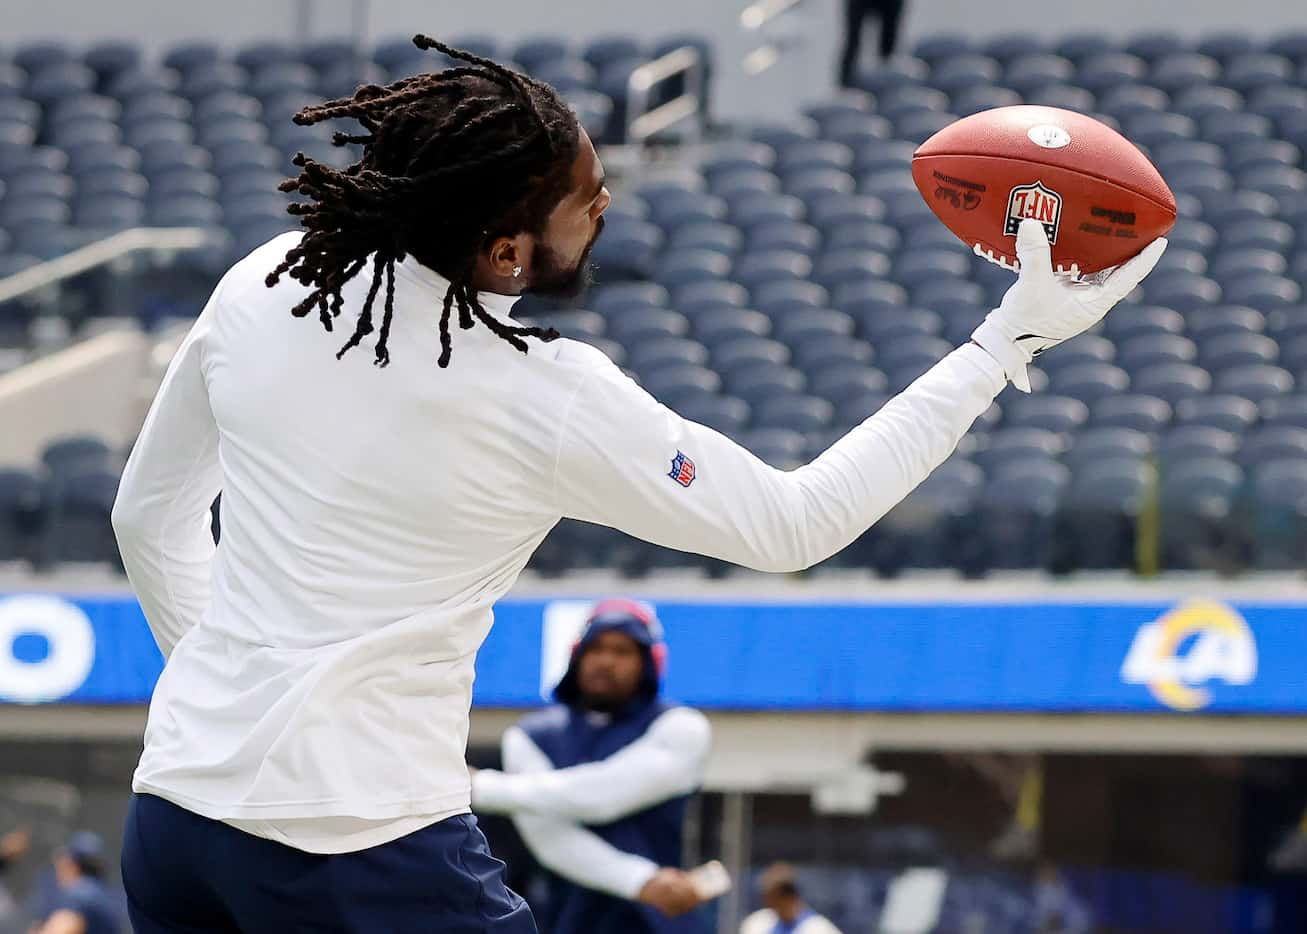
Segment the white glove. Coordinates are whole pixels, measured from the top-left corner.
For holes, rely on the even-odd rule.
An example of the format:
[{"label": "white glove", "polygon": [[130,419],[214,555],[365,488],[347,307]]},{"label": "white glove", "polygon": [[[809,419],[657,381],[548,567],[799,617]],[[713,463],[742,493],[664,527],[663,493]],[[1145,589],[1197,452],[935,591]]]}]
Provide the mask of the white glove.
[{"label": "white glove", "polygon": [[1006,293],[998,309],[991,311],[973,334],[971,339],[997,360],[1014,386],[1024,393],[1032,391],[1026,369],[1036,355],[1087,330],[1103,318],[1112,307],[1135,288],[1154,267],[1168,244],[1165,238],[1157,238],[1134,257],[1118,267],[1085,277],[1054,274],[1051,263],[1051,250],[1042,225],[1031,218],[1021,221],[1016,240],[1018,279]]}]

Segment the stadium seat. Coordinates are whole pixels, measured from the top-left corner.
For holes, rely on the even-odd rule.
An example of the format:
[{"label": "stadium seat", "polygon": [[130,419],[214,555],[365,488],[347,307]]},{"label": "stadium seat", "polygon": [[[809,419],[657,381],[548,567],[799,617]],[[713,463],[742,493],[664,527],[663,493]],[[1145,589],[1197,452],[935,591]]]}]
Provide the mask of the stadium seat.
[{"label": "stadium seat", "polygon": [[678,285],[673,289],[671,306],[692,318],[700,311],[724,306],[733,307],[744,307],[748,304],[749,294],[745,288],[737,283],[714,279],[703,279]]},{"label": "stadium seat", "polygon": [[24,470],[0,468],[0,561],[23,560],[36,563],[39,555],[38,545],[46,523],[48,506],[46,486],[38,476]]},{"label": "stadium seat", "polygon": [[723,307],[718,309],[706,310],[696,315],[693,326],[696,338],[711,348],[730,340],[743,337],[764,337],[771,331],[771,322],[766,315],[756,311],[743,309]]},{"label": "stadium seat", "polygon": [[664,308],[668,306],[671,300],[670,292],[663,286],[653,283],[619,283],[596,287],[587,301],[590,307],[606,316],[614,316],[631,308],[651,307]]},{"label": "stadium seat", "polygon": [[1007,463],[1025,460],[1056,460],[1068,449],[1068,441],[1065,435],[1049,430],[1032,427],[1004,427],[989,433],[986,448],[976,452],[973,458],[988,474],[1000,469]]},{"label": "stadium seat", "polygon": [[1050,460],[1032,458],[1011,463],[996,472],[986,484],[967,523],[971,530],[971,540],[960,547],[970,559],[961,561],[963,573],[981,573],[994,569],[1011,569],[1041,567],[1051,551],[1057,510],[1071,473],[1065,466]]},{"label": "stadium seat", "polygon": [[848,338],[853,334],[855,327],[854,320],[848,314],[833,310],[811,309],[802,312],[777,316],[773,322],[774,336],[783,343],[794,346],[814,337],[833,336]]},{"label": "stadium seat", "polygon": [[1103,398],[1090,406],[1091,424],[1097,427],[1116,427],[1131,428],[1148,435],[1155,435],[1171,421],[1173,408],[1167,401],[1158,397],[1132,393]]},{"label": "stadium seat", "polygon": [[767,283],[752,292],[753,306],[773,318],[800,309],[828,307],[831,303],[830,293],[823,287],[813,282],[790,280]]},{"label": "stadium seat", "polygon": [[1048,560],[1048,568],[1057,573],[1079,570],[1115,569],[1132,567],[1135,562],[1135,532],[1137,519],[1151,481],[1151,470],[1143,460],[1132,456],[1089,458],[1074,471],[1062,499],[1055,521],[1055,532]]},{"label": "stadium seat", "polygon": [[943,319],[935,312],[919,308],[906,308],[894,313],[885,313],[882,309],[870,308],[857,315],[859,333],[875,345],[883,341],[891,341],[911,335],[939,336],[943,329]]},{"label": "stadium seat", "polygon": [[1112,342],[1100,336],[1090,334],[1080,336],[1075,340],[1064,343],[1039,356],[1038,367],[1049,373],[1087,363],[1113,363],[1116,355],[1116,350]]},{"label": "stadium seat", "polygon": [[746,370],[756,367],[782,367],[789,363],[791,355],[790,348],[774,340],[758,337],[741,337],[733,340],[720,342],[711,348],[711,355],[714,367],[725,375],[728,382],[737,371]]},{"label": "stadium seat", "polygon": [[824,430],[830,425],[834,411],[833,405],[825,399],[806,395],[789,395],[769,398],[761,401],[753,412],[752,427],[757,428],[776,428],[787,429],[807,434]]},{"label": "stadium seat", "polygon": [[1246,467],[1251,467],[1261,463],[1277,460],[1292,459],[1302,460],[1307,459],[1307,428],[1291,425],[1267,425],[1252,432],[1245,437],[1238,454],[1238,461]]},{"label": "stadium seat", "polygon": [[1042,394],[1025,396],[1012,399],[1004,408],[1004,426],[1018,428],[1024,427],[1041,429],[1061,434],[1075,433],[1088,420],[1089,408],[1080,400],[1062,396]]},{"label": "stadium seat", "polygon": [[1294,381],[1292,374],[1278,367],[1267,364],[1252,365],[1235,367],[1217,374],[1215,390],[1221,393],[1239,396],[1260,403],[1276,395],[1286,394],[1293,389]]},{"label": "stadium seat", "polygon": [[705,393],[687,395],[678,402],[677,411],[681,416],[735,438],[744,430],[750,419],[750,408],[743,400],[729,396]]},{"label": "stadium seat", "polygon": [[1266,570],[1297,571],[1307,564],[1307,462],[1300,458],[1291,458],[1260,463],[1253,468],[1251,490],[1243,511],[1243,533],[1249,544],[1251,562],[1254,567]]},{"label": "stadium seat", "polygon": [[946,567],[954,565],[957,554],[958,519],[969,511],[984,482],[979,467],[955,456],[944,463],[845,552],[841,561],[855,561],[861,566],[870,566],[883,576],[894,576],[906,567]]},{"label": "stadium seat", "polygon": [[1119,346],[1135,337],[1150,334],[1180,334],[1185,328],[1185,318],[1172,309],[1155,306],[1131,306],[1127,313],[1109,314],[1103,321],[1103,334]]},{"label": "stadium seat", "polygon": [[816,374],[829,367],[848,364],[863,365],[869,364],[874,354],[871,347],[863,342],[846,336],[827,333],[808,336],[794,347],[794,359],[797,366],[806,374]]},{"label": "stadium seat", "polygon": [[793,368],[771,364],[754,364],[737,367],[724,378],[728,390],[754,406],[771,397],[792,395],[803,391],[805,386],[804,376]]},{"label": "stadium seat", "polygon": [[1091,405],[1108,396],[1118,396],[1129,388],[1131,380],[1126,371],[1112,364],[1087,362],[1053,371],[1050,375],[1050,387],[1053,392],[1080,400]]},{"label": "stadium seat", "polygon": [[811,256],[819,249],[822,237],[819,231],[807,224],[798,222],[780,221],[780,222],[761,224],[750,229],[748,237],[749,248],[751,252],[783,251]]},{"label": "stadium seat", "polygon": [[1251,428],[1258,418],[1258,406],[1253,401],[1236,396],[1219,394],[1182,399],[1175,407],[1175,420],[1178,425],[1190,425],[1216,428],[1236,434],[1241,434]]},{"label": "stadium seat", "polygon": [[110,516],[118,485],[118,471],[88,468],[67,474],[51,484],[51,520],[46,542],[49,555],[54,561],[119,562],[116,540],[110,522]]},{"label": "stadium seat", "polygon": [[[702,249],[711,250],[730,256],[738,252],[744,243],[743,233],[732,225],[714,221],[707,221],[691,224],[678,228],[668,238],[667,244],[670,249]],[[596,244],[596,250],[603,241],[602,237]]]},{"label": "stadium seat", "polygon": [[657,399],[675,409],[683,397],[691,395],[712,394],[718,392],[722,385],[722,379],[716,372],[692,363],[673,364],[665,362],[641,375],[640,381],[643,387]]},{"label": "stadium seat", "polygon": [[1166,465],[1160,474],[1158,494],[1161,512],[1160,535],[1161,564],[1164,568],[1177,570],[1214,569],[1224,566],[1230,561],[1231,535],[1231,517],[1235,498],[1243,482],[1243,472],[1237,465],[1222,457],[1182,459]]},{"label": "stadium seat", "polygon": [[813,269],[813,263],[806,254],[787,250],[750,250],[738,258],[731,271],[731,278],[752,291],[768,283],[777,281],[806,279]]},{"label": "stadium seat", "polygon": [[1190,459],[1205,458],[1232,459],[1239,449],[1240,439],[1236,434],[1219,428],[1192,424],[1173,427],[1160,438],[1157,444],[1158,461],[1164,471],[1173,465]]},{"label": "stadium seat", "polygon": [[1221,335],[1207,339],[1201,349],[1199,363],[1210,372],[1220,373],[1237,367],[1276,363],[1280,348],[1274,340],[1261,334],[1244,333]]},{"label": "stadium seat", "polygon": [[1072,446],[1065,456],[1066,463],[1078,470],[1093,460],[1123,459],[1144,459],[1151,453],[1153,445],[1150,436],[1135,429],[1119,427],[1098,427],[1084,430],[1072,436]]},{"label": "stadium seat", "polygon": [[1131,374],[1163,363],[1192,363],[1197,359],[1198,349],[1194,341],[1176,334],[1161,332],[1150,332],[1129,337],[1120,340],[1116,363]]}]

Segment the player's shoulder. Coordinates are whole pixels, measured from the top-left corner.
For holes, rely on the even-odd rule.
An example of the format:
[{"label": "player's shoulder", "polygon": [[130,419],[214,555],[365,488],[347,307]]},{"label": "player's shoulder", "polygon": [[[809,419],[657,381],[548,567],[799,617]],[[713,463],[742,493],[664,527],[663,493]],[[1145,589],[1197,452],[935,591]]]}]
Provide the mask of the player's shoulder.
[{"label": "player's shoulder", "polygon": [[554,366],[574,372],[579,376],[592,375],[605,379],[626,381],[628,379],[621,369],[604,351],[597,347],[578,340],[567,338],[559,338],[553,341],[532,344],[531,354],[536,354]]}]

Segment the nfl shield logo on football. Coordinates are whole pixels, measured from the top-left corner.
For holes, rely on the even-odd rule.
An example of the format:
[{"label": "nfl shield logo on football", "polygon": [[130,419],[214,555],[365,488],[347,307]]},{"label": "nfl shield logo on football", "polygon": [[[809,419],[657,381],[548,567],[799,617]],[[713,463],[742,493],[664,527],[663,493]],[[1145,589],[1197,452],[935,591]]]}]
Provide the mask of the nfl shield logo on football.
[{"label": "nfl shield logo on football", "polygon": [[682,452],[678,450],[676,456],[672,459],[670,472],[668,476],[682,486],[688,488],[695,478],[696,470],[694,462]]},{"label": "nfl shield logo on football", "polygon": [[1006,236],[1016,236],[1021,219],[1029,218],[1036,220],[1043,226],[1050,244],[1056,244],[1064,200],[1060,194],[1044,186],[1041,181],[1033,184],[1014,187],[1010,192],[1007,210],[1004,232]]}]

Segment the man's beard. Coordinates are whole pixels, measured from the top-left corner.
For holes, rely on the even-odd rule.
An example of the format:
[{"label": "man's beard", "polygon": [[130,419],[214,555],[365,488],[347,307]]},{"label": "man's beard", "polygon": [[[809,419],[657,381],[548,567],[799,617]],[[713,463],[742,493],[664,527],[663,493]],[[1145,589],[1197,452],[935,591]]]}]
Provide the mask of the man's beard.
[{"label": "man's beard", "polygon": [[526,293],[551,299],[564,300],[575,298],[588,290],[593,282],[593,267],[589,261],[589,256],[604,226],[604,218],[600,217],[594,234],[574,266],[570,268],[564,267],[557,253],[544,244],[537,244],[534,254],[534,271],[531,285],[526,289]]}]

